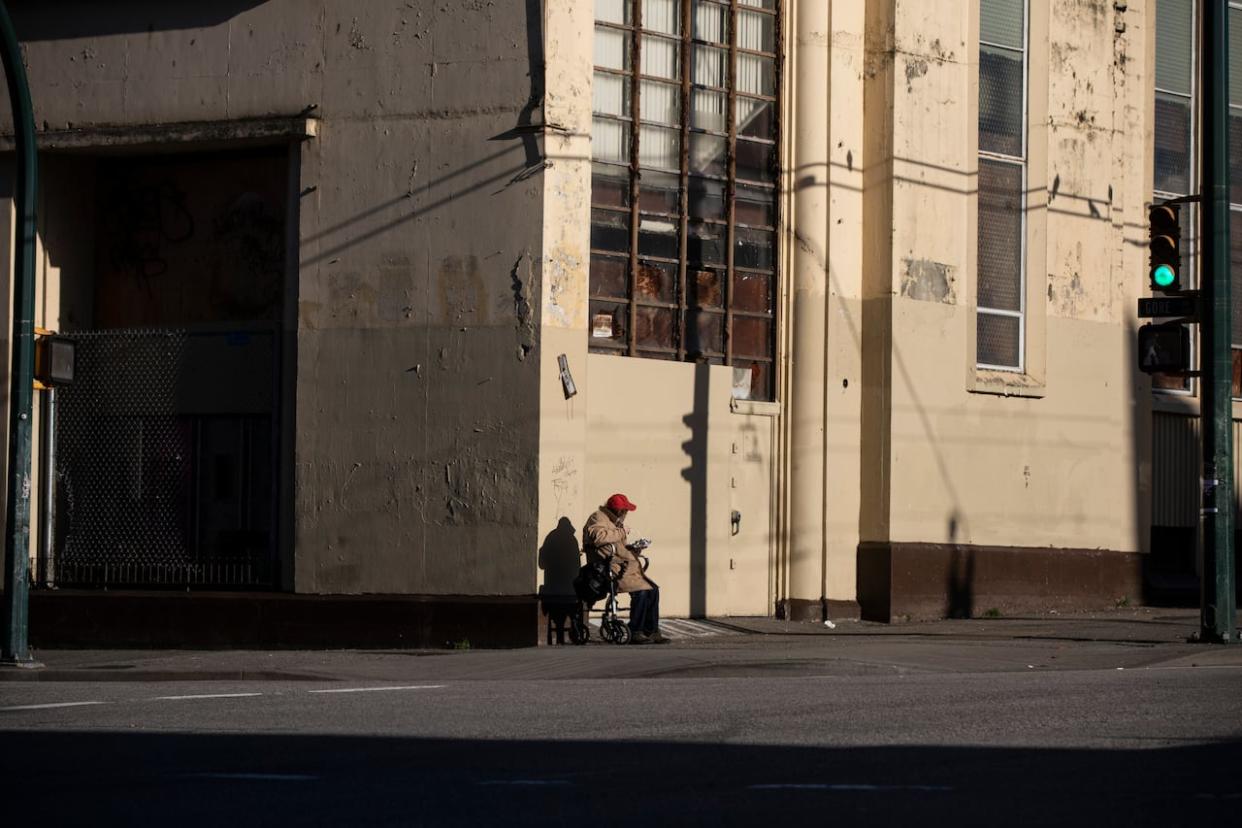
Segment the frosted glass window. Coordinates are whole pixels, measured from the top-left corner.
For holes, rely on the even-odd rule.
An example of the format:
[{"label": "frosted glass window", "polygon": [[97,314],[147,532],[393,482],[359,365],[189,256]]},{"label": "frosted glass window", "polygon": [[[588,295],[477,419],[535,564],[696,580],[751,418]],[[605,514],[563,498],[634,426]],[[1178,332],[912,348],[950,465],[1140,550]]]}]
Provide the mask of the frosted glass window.
[{"label": "frosted glass window", "polygon": [[1025,57],[1024,52],[980,46],[979,71],[979,148],[983,151],[1018,156],[1022,154],[1025,119],[1024,96],[1024,69]]},{"label": "frosted glass window", "polygon": [[715,47],[694,46],[692,80],[696,85],[710,86],[723,88],[728,84],[727,71],[727,51]]},{"label": "frosted glass window", "polygon": [[686,361],[732,367],[732,396],[743,399],[773,400],[780,372],[776,364],[780,286],[777,269],[780,212],[779,101],[780,0],[597,0],[594,51],[593,103],[589,352],[621,356]]},{"label": "frosted glass window", "polygon": [[727,8],[717,4],[696,0],[694,11],[694,35],[696,39],[719,43],[727,43]]},{"label": "frosted glass window", "polygon": [[623,117],[630,116],[629,95],[629,78],[600,72],[596,72],[593,81],[593,113]]},{"label": "frosted glass window", "polygon": [[1229,39],[1229,91],[1230,105],[1236,107],[1242,106],[1242,9],[1231,7],[1228,15]]},{"label": "frosted glass window", "polygon": [[1156,26],[1158,45],[1155,51],[1155,64],[1156,86],[1163,91],[1190,96],[1192,90],[1194,23],[1194,0],[1156,0]]},{"label": "frosted glass window", "polygon": [[642,27],[647,30],[675,35],[680,33],[680,27],[681,9],[679,0],[643,0],[642,7]]},{"label": "frosted glass window", "polygon": [[594,42],[594,62],[596,66],[618,70],[629,70],[630,55],[627,32],[605,27],[597,27]]},{"label": "frosted glass window", "polygon": [[738,31],[737,44],[740,48],[771,53],[775,52],[776,32],[776,18],[771,15],[742,10],[738,15]]},{"label": "frosted glass window", "polygon": [[661,78],[680,79],[680,53],[678,41],[663,38],[651,37],[643,37],[641,52],[641,70],[643,74]]},{"label": "frosted glass window", "polygon": [[774,95],[776,83],[775,59],[738,52],[737,57],[737,88],[739,92],[758,95]]},{"label": "frosted glass window", "polygon": [[595,19],[599,21],[628,25],[630,21],[630,14],[631,4],[630,0],[595,0]]},{"label": "frosted glass window", "polygon": [[695,89],[693,93],[693,104],[691,118],[691,127],[718,132],[727,132],[727,94],[722,92],[715,92]]},{"label": "frosted glass window", "polygon": [[1025,0],[980,0],[980,42],[1017,49],[1024,49],[1024,40]]},{"label": "frosted glass window", "polygon": [[629,163],[629,139],[628,124],[621,122],[607,119],[595,118],[593,122],[592,143],[592,155],[595,160],[616,163]]},{"label": "frosted glass window", "polygon": [[1026,87],[1027,60],[1024,0],[980,0],[979,89],[978,160],[977,291],[976,355],[979,366],[1020,371],[1024,365],[1025,293],[1025,184],[1026,174],[1025,137],[1027,128]]},{"label": "frosted glass window", "polygon": [[668,170],[677,170],[680,166],[680,131],[676,129],[669,129],[644,124],[640,127],[639,144],[639,166]]},{"label": "frosted glass window", "polygon": [[640,105],[640,116],[643,121],[676,126],[680,123],[680,87],[672,84],[643,80],[641,84]]}]

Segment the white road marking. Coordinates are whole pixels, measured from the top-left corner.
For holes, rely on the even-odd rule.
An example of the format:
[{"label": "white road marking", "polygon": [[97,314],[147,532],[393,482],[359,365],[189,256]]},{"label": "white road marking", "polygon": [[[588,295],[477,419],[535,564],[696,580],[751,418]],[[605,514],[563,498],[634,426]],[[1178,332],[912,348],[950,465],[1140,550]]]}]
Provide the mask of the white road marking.
[{"label": "white road marking", "polygon": [[[663,619],[660,623],[660,633],[671,639],[681,639],[718,636],[736,636],[746,634],[738,630],[715,624],[709,621],[701,621],[685,619]],[[601,624],[601,618],[589,618],[588,623],[597,630]]]},{"label": "white road marking", "polygon": [[240,698],[261,696],[263,693],[255,692],[247,693],[213,694],[179,695],[154,697],[152,700],[190,700],[213,699]]},{"label": "white road marking", "polygon": [[571,783],[566,780],[550,780],[521,779],[517,780],[491,780],[483,781],[477,784],[490,786],[495,785],[536,786],[551,786],[568,785]]},{"label": "white road marking", "polygon": [[306,692],[317,694],[331,694],[350,693],[369,692],[392,691],[434,689],[444,688],[447,685],[417,685],[415,686],[385,686],[354,688],[310,690]]},{"label": "white road marking", "polygon": [[818,790],[848,792],[883,792],[906,791],[929,792],[945,792],[952,791],[952,787],[929,785],[885,785],[863,784],[797,783],[772,783],[747,786],[751,790]]},{"label": "white road marking", "polygon": [[743,634],[736,630],[706,621],[700,621],[685,619],[664,619],[660,625],[661,632],[667,635],[671,633],[692,637],[721,636],[733,636]]},{"label": "white road marking", "polygon": [[107,702],[99,701],[83,701],[79,702],[68,702],[13,706],[0,708],[0,712],[50,709],[100,705],[107,704]]},{"label": "white road marking", "polygon": [[320,779],[319,775],[303,774],[253,773],[198,773],[182,775],[185,778],[196,778],[230,780],[286,781],[314,781]]}]

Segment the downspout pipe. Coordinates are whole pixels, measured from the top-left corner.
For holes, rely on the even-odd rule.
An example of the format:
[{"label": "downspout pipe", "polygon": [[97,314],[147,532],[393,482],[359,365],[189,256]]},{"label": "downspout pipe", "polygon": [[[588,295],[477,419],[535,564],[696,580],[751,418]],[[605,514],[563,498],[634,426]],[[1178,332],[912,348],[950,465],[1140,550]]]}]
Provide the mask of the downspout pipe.
[{"label": "downspout pipe", "polygon": [[21,51],[6,3],[0,0],[0,53],[6,80],[14,125],[17,158],[15,187],[16,223],[13,287],[8,449],[8,477],[6,501],[3,614],[3,640],[0,644],[0,664],[28,667],[38,666],[29,655],[28,624],[31,470],[32,445],[34,274],[36,225],[37,159],[33,106]]}]

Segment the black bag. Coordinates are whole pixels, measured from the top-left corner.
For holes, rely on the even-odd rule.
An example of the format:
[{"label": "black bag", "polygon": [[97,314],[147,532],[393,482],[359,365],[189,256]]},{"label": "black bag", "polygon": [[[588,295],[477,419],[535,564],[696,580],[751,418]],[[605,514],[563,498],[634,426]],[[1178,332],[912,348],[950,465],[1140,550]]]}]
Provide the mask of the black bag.
[{"label": "black bag", "polygon": [[602,560],[585,564],[573,581],[574,590],[579,600],[589,605],[601,600],[610,593],[610,576],[608,564]]}]

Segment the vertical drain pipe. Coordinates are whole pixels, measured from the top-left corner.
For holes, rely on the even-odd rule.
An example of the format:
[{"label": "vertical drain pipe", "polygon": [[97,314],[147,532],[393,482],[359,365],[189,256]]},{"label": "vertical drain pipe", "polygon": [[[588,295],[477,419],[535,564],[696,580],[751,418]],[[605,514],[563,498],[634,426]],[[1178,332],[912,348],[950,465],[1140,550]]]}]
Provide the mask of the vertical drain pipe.
[{"label": "vertical drain pipe", "polygon": [[37,164],[33,108],[21,51],[6,4],[0,0],[0,58],[3,64],[14,123],[17,158],[15,202],[17,216],[12,304],[12,346],[10,376],[7,494],[3,612],[3,637],[0,664],[22,667],[41,667],[29,656],[28,623],[33,374],[34,265],[36,220]]},{"label": "vertical drain pipe", "polygon": [[789,588],[785,613],[792,620],[823,620],[823,571],[825,556],[825,473],[826,327],[830,160],[827,125],[828,105],[825,82],[828,76],[830,35],[828,3],[803,3],[796,5],[794,27],[797,55],[794,79],[794,229],[797,237],[792,262],[792,344],[789,399],[790,465]]}]

